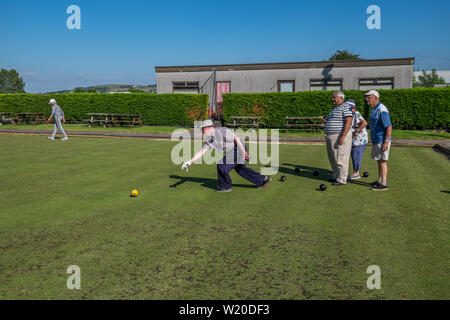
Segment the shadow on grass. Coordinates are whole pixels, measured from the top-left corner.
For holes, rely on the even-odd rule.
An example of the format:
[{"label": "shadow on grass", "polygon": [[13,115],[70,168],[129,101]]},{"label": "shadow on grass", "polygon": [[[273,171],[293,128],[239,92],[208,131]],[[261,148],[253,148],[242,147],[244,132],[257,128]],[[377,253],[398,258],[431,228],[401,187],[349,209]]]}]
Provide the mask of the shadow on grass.
[{"label": "shadow on grass", "polygon": [[[288,167],[280,167],[279,170],[280,172],[306,178],[313,179],[313,180],[329,182],[328,180],[333,177],[333,172],[327,169],[307,166],[303,165],[298,165],[287,163],[283,163],[284,166],[290,166]],[[362,186],[367,187],[371,187],[370,183],[365,181],[357,180],[352,180],[348,179],[348,183],[353,183]],[[300,172],[295,174],[295,168],[299,168]],[[316,176],[313,175],[314,171],[317,171],[319,174]],[[319,191],[321,189],[315,189]],[[360,179],[365,179],[364,177]]]},{"label": "shadow on grass", "polygon": [[[348,180],[348,182],[354,184],[366,187],[372,187],[372,185],[368,182],[363,181],[359,180]],[[363,179],[362,177],[361,179]]]},{"label": "shadow on grass", "polygon": [[[203,187],[215,190],[218,188],[218,184],[217,179],[206,178],[192,177],[183,177],[176,175],[171,175],[170,178],[172,179],[176,179],[180,180],[168,187],[171,188],[175,188],[180,185],[185,183],[186,182],[192,182],[201,184]],[[255,185],[233,184],[233,187],[246,188],[257,188],[257,186]]]},{"label": "shadow on grass", "polygon": [[442,193],[446,193],[450,194],[450,191],[445,190],[441,190]]},{"label": "shadow on grass", "polygon": [[[328,181],[328,179],[332,178],[334,174],[330,170],[322,168],[313,167],[302,165],[298,165],[287,163],[283,163],[284,166],[290,166],[288,167],[284,167],[280,166],[279,171],[283,173],[289,174],[301,177],[303,177],[319,181]],[[295,173],[294,169],[299,167],[300,171],[299,173]],[[313,175],[314,171],[318,171],[316,172],[320,173],[316,176]]]}]

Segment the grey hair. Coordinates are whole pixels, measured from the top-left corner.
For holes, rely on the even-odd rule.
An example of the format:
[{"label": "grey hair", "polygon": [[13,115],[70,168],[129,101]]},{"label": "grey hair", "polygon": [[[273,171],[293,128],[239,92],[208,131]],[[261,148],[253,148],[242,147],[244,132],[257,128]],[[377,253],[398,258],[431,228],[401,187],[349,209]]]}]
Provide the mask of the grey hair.
[{"label": "grey hair", "polygon": [[332,95],[337,94],[337,96],[343,98],[341,99],[345,99],[345,95],[344,92],[340,91],[336,91],[332,93],[334,94]]}]

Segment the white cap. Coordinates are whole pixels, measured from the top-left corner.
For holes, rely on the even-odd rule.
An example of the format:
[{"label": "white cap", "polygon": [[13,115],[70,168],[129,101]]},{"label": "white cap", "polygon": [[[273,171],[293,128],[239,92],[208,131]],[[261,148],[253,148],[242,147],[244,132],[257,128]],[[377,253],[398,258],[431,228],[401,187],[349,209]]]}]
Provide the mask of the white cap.
[{"label": "white cap", "polygon": [[54,99],[50,99],[49,104],[56,104],[56,100]]},{"label": "white cap", "polygon": [[374,90],[370,90],[369,92],[365,93],[365,96],[372,95],[377,96],[375,97],[379,98],[379,94],[378,92]]},{"label": "white cap", "polygon": [[213,126],[213,122],[212,121],[208,119],[209,120],[204,120],[201,125],[201,129],[208,127],[212,127]]}]

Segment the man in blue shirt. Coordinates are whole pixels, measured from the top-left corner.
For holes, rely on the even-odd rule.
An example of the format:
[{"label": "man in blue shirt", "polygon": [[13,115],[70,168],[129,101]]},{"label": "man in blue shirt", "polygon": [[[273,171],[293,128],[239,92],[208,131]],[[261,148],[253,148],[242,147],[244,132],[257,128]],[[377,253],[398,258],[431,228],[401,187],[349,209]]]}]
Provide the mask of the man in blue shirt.
[{"label": "man in blue shirt", "polygon": [[365,94],[365,100],[372,109],[370,117],[370,133],[372,144],[372,158],[378,162],[378,169],[379,173],[378,180],[372,183],[371,191],[383,191],[388,189],[387,182],[387,176],[388,168],[387,163],[389,156],[390,147],[391,143],[392,125],[390,118],[388,109],[380,101],[378,91],[372,90]]}]

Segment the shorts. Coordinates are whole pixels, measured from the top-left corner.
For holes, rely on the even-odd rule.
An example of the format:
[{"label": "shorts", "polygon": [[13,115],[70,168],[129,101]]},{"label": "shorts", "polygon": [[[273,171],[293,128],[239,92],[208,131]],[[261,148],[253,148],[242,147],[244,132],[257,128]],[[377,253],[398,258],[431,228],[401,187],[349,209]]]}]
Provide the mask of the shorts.
[{"label": "shorts", "polygon": [[391,141],[389,141],[388,148],[387,150],[383,152],[382,147],[382,143],[374,144],[372,144],[372,151],[371,155],[372,159],[377,160],[377,161],[380,160],[388,161],[391,143]]}]

